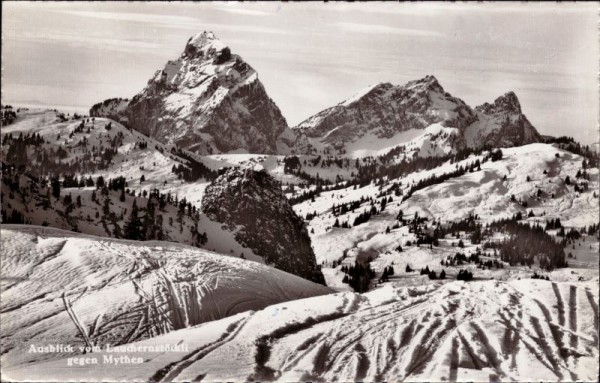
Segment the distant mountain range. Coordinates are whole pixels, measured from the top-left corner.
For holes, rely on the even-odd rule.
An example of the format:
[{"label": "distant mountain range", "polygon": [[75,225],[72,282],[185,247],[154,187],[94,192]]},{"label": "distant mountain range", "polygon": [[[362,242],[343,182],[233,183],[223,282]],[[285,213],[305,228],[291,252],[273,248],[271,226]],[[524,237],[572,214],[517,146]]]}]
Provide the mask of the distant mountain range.
[{"label": "distant mountain range", "polygon": [[337,152],[343,155],[351,144],[361,145],[359,141],[368,135],[384,141],[409,130],[423,130],[433,124],[440,124],[444,127],[458,129],[458,133],[451,143],[451,150],[487,146],[502,147],[517,146],[540,141],[541,136],[523,113],[517,97],[513,92],[509,92],[488,103],[472,108],[462,100],[447,93],[433,75],[401,85],[382,83],[371,86],[349,98],[308,118],[297,126],[290,128],[278,107],[268,95],[256,71],[211,32],[202,32],[190,38],[179,58],[169,62],[150,79],[146,87],[131,99],[111,99],[95,105],[89,110],[91,116],[117,119],[132,128],[161,141],[203,155],[220,153],[243,152],[271,154],[311,154]]}]

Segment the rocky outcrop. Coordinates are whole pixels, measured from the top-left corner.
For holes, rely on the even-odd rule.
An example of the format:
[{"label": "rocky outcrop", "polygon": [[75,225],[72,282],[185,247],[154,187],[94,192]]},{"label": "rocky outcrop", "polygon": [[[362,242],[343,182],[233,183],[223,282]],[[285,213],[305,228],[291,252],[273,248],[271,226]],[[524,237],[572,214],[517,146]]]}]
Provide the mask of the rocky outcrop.
[{"label": "rocky outcrop", "polygon": [[179,59],[167,62],[163,70],[157,71],[145,88],[128,102],[117,99],[108,100],[93,107],[89,114],[113,118],[151,137],[201,155],[232,152],[243,152],[273,154],[291,154],[332,153],[331,149],[342,155],[349,144],[363,145],[358,141],[365,136],[385,140],[412,129],[424,129],[434,124],[458,129],[463,137],[455,140],[453,150],[482,146],[515,146],[540,141],[540,135],[523,114],[517,96],[511,91],[490,104],[486,103],[472,110],[463,100],[446,92],[435,77],[430,75],[403,85],[380,83],[367,88],[350,98],[307,119],[291,130],[279,109],[267,94],[254,69],[210,32],[203,32],[190,38]]},{"label": "rocky outcrop", "polygon": [[282,192],[280,183],[262,169],[246,168],[231,168],[224,171],[206,190],[202,200],[202,211],[212,220],[223,224],[226,229],[234,233],[236,240],[244,246],[249,248],[256,254],[263,257],[266,264],[324,285],[324,278],[317,264],[308,233],[301,218],[297,216]]},{"label": "rocky outcrop", "polygon": [[321,142],[328,143],[335,147],[342,147],[345,143],[354,141],[369,132],[373,132],[380,138],[388,138],[397,133],[411,129],[423,129],[434,123],[442,123],[446,126],[464,128],[474,121],[476,117],[472,110],[461,100],[452,96],[443,89],[435,77],[427,76],[422,79],[410,82],[402,86],[396,86],[389,83],[381,83],[368,88],[363,91],[331,108],[325,110],[306,120],[294,129],[310,137],[319,137]]},{"label": "rocky outcrop", "polygon": [[[514,93],[510,92],[499,98],[492,104],[484,104],[473,110],[462,100],[447,93],[434,76],[427,76],[419,80],[412,81],[400,86],[384,83],[369,87],[335,106],[324,110],[309,118],[294,128],[299,137],[303,136],[336,149],[342,149],[349,143],[355,142],[367,134],[373,134],[379,138],[389,138],[398,133],[411,129],[424,129],[433,124],[440,124],[445,127],[457,128],[462,136],[454,140],[455,149],[461,149],[467,146],[473,147],[489,145],[494,146],[517,146],[540,141],[540,136],[521,111],[520,103]],[[302,142],[300,138],[295,142]]]},{"label": "rocky outcrop", "polygon": [[239,56],[235,54],[211,32],[202,32],[189,39],[181,56],[176,60],[170,61],[150,79],[145,89],[131,99],[127,106],[119,115],[129,127],[169,144],[175,144],[184,149],[200,154],[219,153],[240,150],[255,153],[278,153],[278,136],[290,129],[279,109],[267,94],[254,69]]},{"label": "rocky outcrop", "polygon": [[520,103],[514,92],[509,92],[499,97],[491,104],[485,103],[476,107],[477,121],[466,129],[465,135],[469,146],[512,147],[542,141],[542,138],[535,128],[522,112]]}]

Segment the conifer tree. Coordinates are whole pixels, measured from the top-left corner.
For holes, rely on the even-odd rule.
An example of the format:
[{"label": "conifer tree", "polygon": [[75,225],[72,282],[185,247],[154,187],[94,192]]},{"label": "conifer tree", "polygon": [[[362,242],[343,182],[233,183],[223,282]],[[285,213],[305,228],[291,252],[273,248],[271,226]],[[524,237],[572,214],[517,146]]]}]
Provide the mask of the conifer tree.
[{"label": "conifer tree", "polygon": [[133,202],[130,218],[125,227],[125,238],[135,240],[144,240],[145,236],[142,229],[143,229],[142,223],[138,215],[138,209],[135,198]]}]

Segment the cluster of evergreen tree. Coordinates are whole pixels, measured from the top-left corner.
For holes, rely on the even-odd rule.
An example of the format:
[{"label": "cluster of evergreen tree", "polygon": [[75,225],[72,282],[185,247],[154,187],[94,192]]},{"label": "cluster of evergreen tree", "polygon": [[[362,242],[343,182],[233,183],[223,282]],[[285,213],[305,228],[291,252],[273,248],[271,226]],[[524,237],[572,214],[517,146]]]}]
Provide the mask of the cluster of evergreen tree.
[{"label": "cluster of evergreen tree", "polygon": [[305,201],[310,200],[314,202],[315,197],[319,196],[322,192],[332,191],[337,190],[344,189],[350,186],[347,182],[341,182],[334,184],[330,184],[328,181],[326,186],[322,183],[315,183],[316,185],[315,189],[305,191],[300,194],[287,198],[291,205],[299,204]]},{"label": "cluster of evergreen tree", "polygon": [[28,223],[21,212],[14,208],[12,208],[11,212],[9,215],[5,209],[1,210],[2,223],[7,224],[24,224]]},{"label": "cluster of evergreen tree", "polygon": [[559,237],[564,237],[571,240],[576,239],[580,239],[581,235],[579,231],[573,228],[569,229],[568,233],[563,226],[561,227],[557,233],[558,238]]},{"label": "cluster of evergreen tree", "polygon": [[343,221],[345,222],[340,223],[338,218],[337,217],[333,225],[334,228],[350,228],[348,221]]},{"label": "cluster of evergreen tree", "polygon": [[9,133],[3,136],[2,141],[2,145],[10,145],[20,143],[26,146],[38,146],[43,144],[46,142],[43,138],[39,133],[32,133],[34,134],[26,133],[25,135],[21,132],[15,139],[12,134],[13,133]]},{"label": "cluster of evergreen tree", "polygon": [[545,231],[551,230],[553,230],[562,228],[562,226],[561,222],[559,218],[555,218],[557,219],[551,219],[546,221]]},{"label": "cluster of evergreen tree", "polygon": [[499,262],[496,258],[491,260],[487,260],[487,261],[480,260],[477,268],[486,269],[484,268],[491,269],[493,268],[500,269],[504,267],[503,263]]},{"label": "cluster of evergreen tree", "polygon": [[[444,279],[446,278],[446,274],[444,270],[443,269],[438,277],[437,273],[433,270],[430,270],[428,266],[425,267],[420,270],[420,275],[427,275],[429,279],[433,280],[440,279]],[[407,264],[407,269],[408,271],[409,267]]]},{"label": "cluster of evergreen tree", "polygon": [[342,270],[345,274],[342,282],[350,285],[356,292],[361,293],[368,291],[371,279],[375,277],[375,272],[371,268],[369,263],[362,264],[357,262],[352,266],[342,266]]},{"label": "cluster of evergreen tree", "polygon": [[536,258],[541,268],[550,271],[556,268],[567,267],[564,249],[566,243],[565,240],[558,242],[550,235],[537,223],[533,226],[527,224],[520,224],[516,219],[502,219],[504,220],[495,221],[490,224],[490,228],[494,230],[510,234],[510,237],[500,243],[499,248],[501,260],[507,262],[512,266],[518,264],[532,266]]},{"label": "cluster of evergreen tree", "polygon": [[28,147],[29,146],[39,147],[46,142],[38,133],[30,134],[28,133],[24,135],[21,133],[15,138],[10,133],[3,136],[2,142],[2,146],[7,146],[6,152],[6,161],[17,166],[22,165],[29,165],[29,161],[27,153]]},{"label": "cluster of evergreen tree", "polygon": [[101,108],[103,107],[107,107],[110,103],[124,101],[128,101],[127,97],[125,99],[118,97],[120,98],[115,98],[107,99],[102,102],[97,103],[92,106],[90,110],[90,115],[94,116],[98,116],[100,114],[98,114]]},{"label": "cluster of evergreen tree", "polygon": [[367,222],[371,219],[372,216],[377,215],[381,212],[374,206],[376,205],[371,205],[371,206],[370,210],[366,210],[358,215],[358,216],[354,219],[353,226],[357,226]]},{"label": "cluster of evergreen tree", "polygon": [[503,157],[503,153],[501,149],[496,149],[491,152],[490,158],[492,162],[495,162],[501,160]]},{"label": "cluster of evergreen tree", "polygon": [[[479,219],[478,215],[470,213],[468,217],[453,221],[445,225],[438,224],[434,231],[434,236],[437,238],[442,238],[449,234],[451,234],[457,238],[460,238],[459,232],[463,231],[470,234],[471,243],[476,244],[480,244],[486,235],[483,226],[476,221]],[[460,243],[458,247],[462,247]]]},{"label": "cluster of evergreen tree", "polygon": [[[287,166],[289,172],[307,181],[308,184],[316,185],[316,189],[306,191],[299,195],[289,198],[292,205],[312,200],[323,192],[342,189],[353,186],[363,187],[371,184],[374,180],[395,179],[417,171],[432,169],[441,165],[448,161],[452,163],[462,161],[472,155],[479,155],[491,149],[487,147],[480,149],[466,149],[452,155],[436,157],[416,157],[408,160],[404,159],[397,163],[389,163],[394,156],[387,154],[376,158],[372,157],[362,158],[363,164],[357,158],[355,165],[357,172],[351,174],[351,178],[347,181],[339,180],[334,184],[318,177],[314,177],[302,172],[300,160],[296,156],[286,157],[284,161],[284,171]],[[492,158],[501,158],[501,151],[487,153],[482,161],[477,160],[465,167],[461,166],[454,172],[426,180],[420,181],[418,186],[412,189],[411,193],[433,184],[442,182],[450,178],[462,175],[469,171],[474,171],[480,169],[480,165]],[[402,195],[399,185],[395,185],[396,196]],[[404,201],[411,195],[403,197]],[[449,178],[442,179],[445,176]]]},{"label": "cluster of evergreen tree", "polygon": [[1,126],[6,126],[12,124],[17,117],[17,114],[10,105],[5,105],[7,106],[2,106],[1,111]]},{"label": "cluster of evergreen tree", "polygon": [[[102,205],[102,216],[96,215],[101,221],[107,232],[117,238],[124,238],[136,240],[162,240],[166,239],[163,229],[164,224],[162,214],[167,204],[177,206],[177,216],[176,220],[180,225],[180,231],[183,230],[183,218],[185,214],[190,217],[195,226],[190,228],[193,246],[201,246],[207,242],[207,234],[198,232],[199,209],[184,198],[180,199],[170,193],[164,194],[155,189],[149,193],[145,190],[139,191],[137,197],[147,199],[145,208],[138,206],[135,192],[126,188],[127,184],[126,179],[121,176],[106,180],[100,175],[95,182],[90,176],[85,181],[86,186],[96,185],[96,189],[92,193],[91,198],[92,202]],[[2,182],[7,185],[11,195],[18,192],[24,200],[36,193],[41,201],[38,205],[45,209],[49,208],[53,205],[51,197],[57,200],[61,199],[61,185],[68,187],[75,187],[84,181],[83,177],[78,179],[70,174],[62,181],[56,176],[49,179],[37,177],[28,173],[22,168],[2,162]],[[133,197],[131,210],[122,230],[118,222],[126,218],[118,215],[111,209],[111,198],[110,191],[120,191],[121,195],[120,200],[125,203],[127,194]],[[72,225],[72,230],[77,231],[76,221],[69,215],[74,209],[82,207],[82,201],[79,195],[74,199],[70,193],[62,196],[64,218]],[[2,217],[6,223],[29,223],[22,213],[15,209],[3,204],[3,213]],[[111,233],[106,223],[112,223],[115,228]],[[27,178],[28,182],[21,182],[23,177]],[[169,223],[173,227],[172,217]],[[28,185],[25,189],[22,185]]]},{"label": "cluster of evergreen tree", "polygon": [[384,268],[384,269],[381,276],[378,281],[380,284],[385,282],[389,281],[389,277],[394,275],[394,270],[393,266],[390,265],[390,266]]},{"label": "cluster of evergreen tree", "polygon": [[[90,147],[86,135],[76,142],[65,141],[64,145],[58,146],[44,146],[45,140],[38,134],[26,135],[15,138],[10,134],[3,136],[3,145],[7,145],[7,161],[16,165],[23,164],[40,175],[70,173],[88,173],[107,169],[112,163],[114,158],[118,153],[118,148],[122,145],[125,138],[123,130],[111,135],[107,133],[104,137],[100,134],[100,145]],[[186,179],[195,180],[199,174],[216,177],[216,172],[211,171],[202,164],[193,163],[185,170],[181,169]],[[72,140],[78,133],[90,133],[90,129],[93,129],[94,118],[81,121],[79,125],[68,135]],[[80,147],[82,152],[68,160],[64,161],[73,152],[68,149]],[[138,141],[135,146],[142,150],[147,148],[147,141]],[[28,156],[27,147],[35,147],[32,155]],[[85,129],[86,125],[91,120],[93,124]],[[60,133],[57,137],[57,141],[61,140]],[[103,145],[104,141],[108,146]],[[107,126],[111,126],[110,122]]]},{"label": "cluster of evergreen tree", "polygon": [[300,170],[301,168],[301,163],[298,157],[296,156],[287,156],[283,159],[284,165],[284,173],[287,174],[294,174]]},{"label": "cluster of evergreen tree", "polygon": [[480,169],[481,162],[477,158],[477,160],[469,164],[464,167],[461,165],[457,167],[454,171],[448,173],[444,173],[440,175],[432,175],[424,179],[420,179],[417,183],[411,185],[407,191],[402,198],[403,202],[410,198],[413,194],[413,193],[417,191],[433,185],[442,183],[452,178],[459,177],[463,175],[468,171],[472,172]]},{"label": "cluster of evergreen tree", "polygon": [[218,172],[210,169],[200,161],[199,161],[187,152],[181,149],[173,147],[171,153],[187,161],[185,165],[181,164],[172,166],[172,172],[187,182],[194,182],[201,178],[211,181],[218,177]]},{"label": "cluster of evergreen tree", "polygon": [[[365,211],[355,218],[353,226],[356,226],[366,222],[370,219],[372,215],[377,215],[386,208],[388,201],[391,202],[393,201],[391,197],[387,199],[383,197],[380,201],[380,207],[379,211],[375,206],[375,203],[372,197],[365,198],[364,196],[361,196],[360,200],[353,201],[339,204],[340,205],[333,204],[332,209],[333,216],[343,215],[349,212],[354,212],[358,208],[360,208],[363,203],[370,202],[371,206],[369,211]],[[341,225],[337,217],[333,227],[342,227],[349,228],[349,225]]]},{"label": "cluster of evergreen tree", "polygon": [[419,233],[417,236],[417,240],[416,242],[417,246],[424,245],[430,245],[430,249],[434,246],[439,246],[439,240],[438,236],[437,236],[434,231],[434,235],[431,235],[427,233]]},{"label": "cluster of evergreen tree", "polygon": [[361,196],[360,200],[356,200],[344,203],[337,205],[334,203],[332,207],[332,214],[335,216],[343,215],[349,212],[354,212],[358,208],[365,202],[372,201],[372,198],[366,198],[363,196]]},{"label": "cluster of evergreen tree", "polygon": [[[320,165],[321,168],[328,168],[335,166],[341,169],[346,168],[350,168],[350,159],[341,157],[331,156],[324,158],[320,155],[313,158],[304,158],[304,166],[316,167]],[[302,173],[302,163],[298,157],[294,155],[290,156],[286,156],[283,160],[285,174],[291,174],[298,175]]]},{"label": "cluster of evergreen tree", "polygon": [[459,280],[467,281],[471,281],[473,278],[473,273],[468,270],[463,270],[461,269],[457,275],[456,279]]},{"label": "cluster of evergreen tree", "polygon": [[[66,173],[88,173],[106,169],[111,164],[113,159],[117,154],[117,148],[122,145],[124,134],[120,131],[115,136],[106,140],[110,147],[106,148],[102,145],[98,147],[94,146],[88,149],[88,142],[85,136],[79,141],[70,143],[66,140],[62,146],[55,145],[51,146],[42,145],[47,142],[38,134],[26,135],[15,138],[10,134],[3,136],[3,145],[6,145],[7,162],[17,165],[26,165],[27,168],[41,176]],[[69,160],[64,160],[70,155],[67,149],[81,147],[84,153],[79,153]],[[84,120],[69,135],[72,139],[75,133],[83,133]],[[60,133],[56,140],[61,141]],[[26,150],[33,147],[33,150]]]},{"label": "cluster of evergreen tree", "polygon": [[[371,161],[368,165],[359,167],[356,178],[361,185],[369,184],[371,180],[378,178],[388,177],[388,179],[394,179],[418,171],[432,169],[441,165],[449,161],[453,163],[467,159],[470,155],[480,155],[491,149],[488,147],[476,149],[468,148],[460,151],[454,154],[436,157],[416,157],[408,160],[404,159],[397,163],[391,163],[396,155],[389,154],[399,149],[393,149],[385,155],[378,157],[380,164],[379,166],[376,161]],[[488,160],[492,154],[488,153],[484,158],[482,163]]]},{"label": "cluster of evergreen tree", "polygon": [[468,216],[459,220],[455,220],[445,225],[440,228],[440,235],[444,236],[451,233],[455,234],[462,231],[467,232],[472,232],[476,229],[479,216],[475,214],[470,213]]},{"label": "cluster of evergreen tree", "polygon": [[592,235],[597,232],[599,228],[597,223],[596,223],[589,225],[586,229],[586,231],[588,235]]},{"label": "cluster of evergreen tree", "polygon": [[453,256],[448,256],[444,262],[444,260],[440,261],[442,266],[449,266],[462,265],[466,263],[475,263],[479,262],[480,253],[475,253],[468,256],[464,253],[460,252],[456,252]]}]

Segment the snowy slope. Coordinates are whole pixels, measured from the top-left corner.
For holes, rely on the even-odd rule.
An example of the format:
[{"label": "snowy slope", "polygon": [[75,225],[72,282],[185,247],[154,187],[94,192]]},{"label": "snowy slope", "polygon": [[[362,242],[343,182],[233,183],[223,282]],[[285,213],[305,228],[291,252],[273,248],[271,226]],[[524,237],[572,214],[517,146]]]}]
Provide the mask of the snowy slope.
[{"label": "snowy slope", "polygon": [[[524,213],[532,210],[539,221],[543,222],[547,219],[558,218],[567,226],[581,227],[597,222],[599,211],[598,199],[594,195],[594,190],[598,196],[598,169],[589,170],[590,180],[577,180],[575,176],[583,161],[582,157],[546,144],[532,144],[520,147],[503,149],[504,157],[502,161],[486,163],[481,166],[481,170],[425,189],[417,193],[407,202],[409,206],[420,206],[428,215],[450,220],[473,213],[478,215],[487,222],[520,211]],[[590,186],[587,192],[576,192],[573,185],[569,186],[565,185],[566,176],[572,179],[574,183],[586,183]],[[518,200],[528,201],[527,209],[509,201],[512,194]],[[537,189],[542,191],[541,197],[537,197]]]},{"label": "snowy slope", "polygon": [[[448,162],[431,170],[415,172],[398,179],[387,180],[383,185],[372,184],[362,187],[323,192],[312,201],[308,200],[293,206],[300,216],[316,213],[316,217],[307,222],[317,261],[322,264],[328,285],[340,290],[348,289],[341,282],[343,275],[337,262],[350,267],[356,260],[363,261],[370,257],[374,260],[370,265],[380,274],[384,268],[392,264],[410,264],[413,269],[435,265],[438,273],[441,260],[456,253],[457,239],[449,238],[441,241],[440,247],[430,250],[425,247],[414,247],[416,237],[406,225],[386,233],[386,228],[391,228],[398,223],[397,217],[400,210],[408,220],[416,213],[429,220],[428,227],[435,220],[443,224],[464,218],[471,214],[477,214],[483,224],[502,218],[508,218],[519,212],[524,216],[524,220],[532,223],[538,222],[544,227],[546,220],[559,218],[565,227],[579,229],[598,222],[600,211],[598,200],[598,168],[587,169],[590,181],[575,178],[577,171],[581,169],[582,157],[546,144],[531,144],[521,147],[503,149],[503,159],[495,162],[487,161],[481,165],[481,169],[417,191],[406,201],[392,194],[392,200],[380,214],[371,218],[367,223],[352,227],[352,224],[359,214],[370,210],[369,198],[373,200],[378,208],[381,199],[378,195],[395,183],[400,185],[399,189],[406,192],[413,183],[433,175],[440,175],[482,159],[484,156],[474,156],[454,164]],[[357,210],[335,216],[332,212],[332,206],[359,200],[365,200]],[[586,249],[590,246],[597,250],[597,242],[592,238],[583,243]],[[468,245],[468,236],[462,235],[462,240],[467,243],[467,254],[475,251],[477,247]],[[350,228],[333,228],[336,218],[340,223],[349,222]],[[582,192],[575,191],[575,183],[582,185],[588,183],[589,189]],[[570,186],[564,185],[567,175],[573,181]],[[410,284],[419,283],[411,278],[405,281]],[[405,251],[400,253],[395,250],[400,245]],[[597,254],[591,261],[592,265],[598,261]],[[523,270],[528,277],[532,271]],[[511,202],[511,195],[515,195],[515,202]],[[535,216],[527,218],[531,210]],[[519,201],[528,203],[525,208]],[[574,264],[580,261],[568,260]],[[540,197],[537,190],[542,190]]]},{"label": "snowy slope", "polygon": [[[83,132],[69,136],[81,123],[82,119],[76,120],[62,121],[57,117],[57,113],[50,110],[32,109],[21,113],[16,123],[3,127],[2,136],[11,134],[15,138],[21,134],[39,134],[47,141],[39,148],[28,147],[29,167],[38,168],[44,164],[37,160],[36,154],[42,150],[53,154],[61,147],[68,155],[59,161],[66,165],[77,163],[82,164],[86,171],[80,171],[78,175],[97,177],[102,175],[106,180],[122,176],[128,180],[128,188],[137,191],[157,189],[164,193],[170,192],[198,204],[202,197],[202,193],[208,181],[201,179],[192,183],[181,180],[172,170],[173,166],[186,165],[187,161],[172,153],[173,146],[163,144],[134,130],[129,130],[121,124],[109,119],[97,117],[84,123]],[[107,149],[116,149],[116,153],[107,168],[99,168],[101,156],[97,154]],[[144,149],[139,147],[139,143],[144,143],[148,146]],[[112,128],[107,131],[105,127],[110,123]],[[2,159],[6,154],[6,148],[2,152]],[[118,142],[117,147],[113,146],[111,142]],[[86,147],[80,144],[85,139]],[[144,182],[140,182],[141,176],[145,178]],[[52,157],[52,162],[59,159]],[[71,170],[67,166],[65,171]]]},{"label": "snowy slope", "polygon": [[1,234],[2,242],[2,309],[1,322],[3,331],[2,348],[2,369],[8,366],[61,357],[60,353],[37,354],[25,352],[31,345],[53,342],[83,345],[84,341],[65,307],[70,306],[93,344],[119,344],[139,340],[250,310],[258,310],[275,303],[329,293],[330,289],[258,263],[192,248],[184,245],[157,241],[141,242],[107,239],[36,226],[3,225]]},{"label": "snowy slope", "polygon": [[527,280],[508,282],[495,281],[434,283],[412,288],[389,286],[366,294],[342,293],[277,304],[256,312],[250,312],[132,344],[139,347],[164,344],[186,344],[190,351],[161,353],[140,350],[126,353],[130,357],[143,357],[143,362],[132,368],[115,368],[103,363],[103,355],[111,355],[106,351],[85,355],[99,360],[99,364],[82,367],[68,367],[66,359],[28,366],[20,366],[4,369],[5,376],[13,379],[79,381],[97,377],[107,380],[126,381],[138,380],[171,381],[245,381],[249,380],[270,381],[483,381],[494,380],[530,381],[595,380],[598,373],[598,360],[597,278],[591,283],[561,283]]}]

